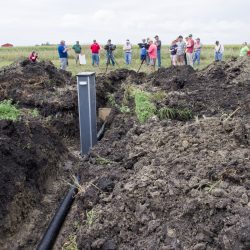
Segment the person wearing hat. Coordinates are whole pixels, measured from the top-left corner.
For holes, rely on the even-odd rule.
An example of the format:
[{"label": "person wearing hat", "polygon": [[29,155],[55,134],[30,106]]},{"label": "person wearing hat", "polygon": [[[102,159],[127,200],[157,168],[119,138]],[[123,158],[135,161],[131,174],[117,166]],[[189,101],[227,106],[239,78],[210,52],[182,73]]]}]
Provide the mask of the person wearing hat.
[{"label": "person wearing hat", "polygon": [[159,40],[159,36],[157,35],[153,38],[155,38],[155,44],[157,47],[157,56],[158,66],[160,69],[161,65],[161,40]]},{"label": "person wearing hat", "polygon": [[222,44],[221,45],[219,41],[216,41],[215,44],[215,49],[214,47],[215,55],[215,61],[222,61],[224,50],[224,46]]},{"label": "person wearing hat", "polygon": [[180,35],[177,39],[177,44],[176,42],[177,48],[177,53],[176,51],[177,59],[177,65],[184,65],[184,56],[186,47],[186,43],[183,40],[183,36]]},{"label": "person wearing hat", "polygon": [[129,40],[128,38],[126,41],[126,42],[123,47],[123,50],[125,54],[124,55],[126,64],[128,65],[131,64],[132,56],[132,45]]},{"label": "person wearing hat", "polygon": [[111,43],[111,39],[110,38],[107,42],[107,43],[104,47],[104,48],[106,51],[107,63],[106,63],[107,65],[110,64],[110,60],[113,66],[115,65],[115,61],[114,57],[113,52],[116,48],[116,45],[114,45]]},{"label": "person wearing hat", "polygon": [[192,39],[192,35],[191,33],[188,37],[188,40],[186,49],[187,65],[189,65],[193,67],[193,58],[194,44],[194,40]]},{"label": "person wearing hat", "polygon": [[200,41],[200,38],[197,38],[195,41],[194,47],[194,51],[193,64],[195,64],[196,60],[199,67],[200,63],[200,57],[202,45]]},{"label": "person wearing hat", "polygon": [[244,42],[242,46],[243,46],[240,51],[240,56],[242,57],[247,56],[247,54],[249,50],[248,45],[247,47],[247,42]]}]

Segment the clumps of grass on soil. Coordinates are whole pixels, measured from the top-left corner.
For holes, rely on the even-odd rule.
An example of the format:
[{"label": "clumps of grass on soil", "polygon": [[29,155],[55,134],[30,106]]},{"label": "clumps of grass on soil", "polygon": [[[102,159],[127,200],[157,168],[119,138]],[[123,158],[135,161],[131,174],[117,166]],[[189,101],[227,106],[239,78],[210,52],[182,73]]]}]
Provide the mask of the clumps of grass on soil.
[{"label": "clumps of grass on soil", "polygon": [[163,120],[164,119],[171,119],[186,120],[184,121],[189,120],[193,118],[193,114],[192,113],[189,109],[185,108],[181,109],[182,108],[176,108],[164,107],[160,109],[157,114],[159,118],[159,119]]},{"label": "clumps of grass on soil", "polygon": [[21,113],[19,109],[18,109],[16,105],[12,104],[12,100],[4,100],[0,102],[0,120],[10,120],[15,121],[20,117]]}]

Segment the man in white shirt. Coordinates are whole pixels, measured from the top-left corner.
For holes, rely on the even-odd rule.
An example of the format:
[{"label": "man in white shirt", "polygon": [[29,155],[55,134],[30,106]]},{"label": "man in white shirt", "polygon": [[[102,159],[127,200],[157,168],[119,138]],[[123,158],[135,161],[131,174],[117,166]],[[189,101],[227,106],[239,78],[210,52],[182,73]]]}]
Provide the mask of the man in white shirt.
[{"label": "man in white shirt", "polygon": [[124,54],[125,52],[124,58],[125,56],[125,61],[127,65],[131,64],[132,56],[132,45],[129,40],[130,39],[127,39],[125,45],[123,46]]},{"label": "man in white shirt", "polygon": [[215,44],[215,61],[222,61],[224,51],[224,47],[223,45],[218,42],[220,41],[216,41]]}]

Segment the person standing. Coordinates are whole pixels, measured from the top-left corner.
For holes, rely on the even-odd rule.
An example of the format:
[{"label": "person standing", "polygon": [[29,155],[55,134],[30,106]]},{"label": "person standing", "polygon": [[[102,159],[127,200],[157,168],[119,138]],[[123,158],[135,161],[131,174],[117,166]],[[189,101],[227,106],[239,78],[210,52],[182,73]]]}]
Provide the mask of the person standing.
[{"label": "person standing", "polygon": [[93,40],[93,44],[90,47],[92,54],[92,66],[99,66],[99,55],[100,45],[95,41],[97,40]]},{"label": "person standing", "polygon": [[75,53],[75,57],[76,65],[79,61],[79,55],[81,54],[82,50],[81,45],[80,47],[79,40],[78,42],[77,40],[75,45],[73,45],[72,49],[73,49]]},{"label": "person standing", "polygon": [[200,41],[200,38],[197,38],[195,41],[194,47],[194,51],[193,64],[194,65],[197,60],[198,67],[200,64],[200,57],[202,45]]},{"label": "person standing", "polygon": [[159,40],[159,36],[157,34],[155,37],[155,44],[157,47],[157,54],[158,68],[162,67],[161,66],[161,40]]},{"label": "person standing", "polygon": [[170,51],[171,63],[171,65],[176,66],[177,62],[177,54],[176,56],[177,51],[177,47],[178,47],[176,43],[177,43],[177,40],[173,40],[175,41],[172,41],[169,51]]},{"label": "person standing", "polygon": [[224,50],[224,46],[222,44],[221,45],[219,41],[216,41],[215,44],[215,49],[214,47],[215,53],[215,61],[222,61]]},{"label": "person standing", "polygon": [[188,37],[188,40],[186,49],[187,65],[189,65],[193,67],[193,58],[194,44],[194,40],[192,39],[192,35],[191,33]]},{"label": "person standing", "polygon": [[62,70],[66,70],[68,63],[68,53],[67,53],[69,49],[70,48],[67,48],[64,40],[62,40],[59,45],[58,47],[58,51],[60,62],[60,67]]},{"label": "person standing", "polygon": [[106,49],[107,65],[111,64],[110,63],[110,60],[113,66],[115,65],[115,61],[114,57],[113,52],[116,48],[116,45],[114,45],[111,43],[111,39],[109,39],[107,43],[104,47],[105,51]]},{"label": "person standing", "polygon": [[142,64],[145,60],[146,61],[147,54],[148,44],[146,43],[146,39],[142,39],[142,43],[138,43],[140,50],[140,58]]},{"label": "person standing", "polygon": [[177,65],[184,65],[184,56],[186,47],[186,43],[183,40],[183,36],[180,35],[177,39],[178,42],[176,43],[177,45],[177,53],[176,51],[177,59]]},{"label": "person standing", "polygon": [[247,42],[244,42],[242,46],[243,46],[240,51],[240,56],[242,57],[247,56],[249,49],[247,45]]},{"label": "person standing", "polygon": [[148,54],[150,59],[150,64],[152,67],[154,71],[155,69],[155,67],[157,55],[157,46],[154,44],[152,39],[150,39],[149,42]]},{"label": "person standing", "polygon": [[125,54],[124,55],[126,64],[128,65],[131,64],[132,56],[132,45],[129,40],[128,38],[126,41],[126,42],[123,47],[123,50]]}]

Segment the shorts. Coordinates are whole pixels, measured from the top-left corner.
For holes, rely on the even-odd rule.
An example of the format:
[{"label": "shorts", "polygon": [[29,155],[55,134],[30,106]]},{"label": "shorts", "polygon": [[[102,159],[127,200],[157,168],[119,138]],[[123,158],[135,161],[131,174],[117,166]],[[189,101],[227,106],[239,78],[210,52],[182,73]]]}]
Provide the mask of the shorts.
[{"label": "shorts", "polygon": [[156,62],[156,58],[150,58],[150,64],[151,66],[155,66]]},{"label": "shorts", "polygon": [[177,61],[180,62],[184,62],[184,54],[180,55],[177,55]]}]

